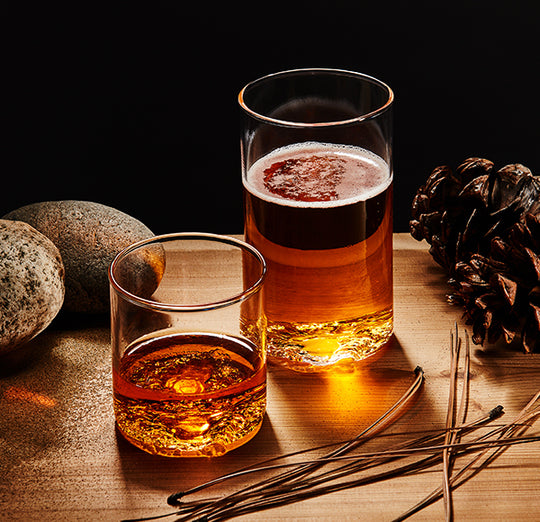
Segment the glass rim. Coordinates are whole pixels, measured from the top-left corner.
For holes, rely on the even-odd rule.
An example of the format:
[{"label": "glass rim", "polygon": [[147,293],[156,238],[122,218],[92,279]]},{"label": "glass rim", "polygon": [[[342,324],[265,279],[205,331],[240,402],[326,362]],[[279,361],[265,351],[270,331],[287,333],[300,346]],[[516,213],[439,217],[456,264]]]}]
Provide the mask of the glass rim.
[{"label": "glass rim", "polygon": [[[214,310],[237,304],[247,299],[261,289],[267,273],[267,264],[265,258],[256,248],[244,241],[233,237],[219,234],[191,232],[183,232],[158,235],[133,243],[117,254],[109,266],[108,273],[109,282],[112,289],[125,300],[140,307],[165,312],[197,312]],[[117,280],[114,273],[116,267],[126,256],[138,249],[153,244],[158,244],[175,240],[194,240],[228,244],[250,253],[259,261],[261,268],[260,276],[249,288],[228,298],[209,303],[190,305],[161,302],[141,297],[126,290]]]},{"label": "glass rim", "polygon": [[[394,94],[392,89],[385,83],[372,76],[354,71],[344,69],[326,68],[299,68],[297,69],[291,69],[266,75],[248,83],[241,90],[238,95],[238,102],[241,108],[248,114],[256,119],[268,123],[287,127],[302,128],[314,128],[351,125],[352,124],[372,119],[387,111],[392,105],[394,101]],[[259,84],[275,78],[278,78],[302,73],[307,74],[329,74],[353,77],[378,86],[387,92],[388,98],[385,103],[376,109],[367,113],[361,114],[353,118],[323,122],[316,122],[312,123],[291,121],[272,118],[256,111],[249,107],[245,100],[245,95],[248,89],[255,87]]]}]

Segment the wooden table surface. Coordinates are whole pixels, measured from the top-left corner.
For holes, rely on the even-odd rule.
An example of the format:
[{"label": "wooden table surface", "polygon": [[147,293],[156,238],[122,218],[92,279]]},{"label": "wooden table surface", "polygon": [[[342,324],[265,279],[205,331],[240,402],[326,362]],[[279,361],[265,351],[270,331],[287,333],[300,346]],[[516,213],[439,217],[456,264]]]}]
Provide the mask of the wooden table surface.
[{"label": "wooden table surface", "polygon": [[[276,455],[352,437],[379,417],[412,384],[414,367],[421,365],[427,378],[415,403],[389,429],[390,433],[444,428],[448,402],[450,366],[449,334],[456,320],[462,333],[461,310],[446,303],[446,276],[429,256],[426,243],[418,243],[405,234],[394,235],[395,263],[395,337],[383,354],[356,373],[333,376],[300,375],[270,366],[267,413],[262,429],[252,441],[223,457],[208,459],[173,459],[151,456],[131,446],[116,433],[112,407],[109,328],[107,319],[60,320],[31,342],[35,354],[30,364],[16,373],[0,378],[0,518],[8,520],[114,520],[163,514],[172,511],[166,503],[167,495]],[[540,521],[540,442],[511,446],[497,460],[453,492],[455,520]],[[331,494],[242,517],[246,520],[390,520],[400,515],[442,483],[441,467],[417,474]],[[498,345],[472,348],[470,418],[474,418],[500,404],[506,409],[502,420],[512,419],[540,388],[540,355],[524,355],[517,346]],[[413,516],[411,520],[444,520],[443,501],[438,501]],[[211,491],[215,496],[238,489],[238,482],[222,484]],[[391,439],[380,437],[373,443],[384,449]],[[528,432],[539,435],[539,421]]]}]

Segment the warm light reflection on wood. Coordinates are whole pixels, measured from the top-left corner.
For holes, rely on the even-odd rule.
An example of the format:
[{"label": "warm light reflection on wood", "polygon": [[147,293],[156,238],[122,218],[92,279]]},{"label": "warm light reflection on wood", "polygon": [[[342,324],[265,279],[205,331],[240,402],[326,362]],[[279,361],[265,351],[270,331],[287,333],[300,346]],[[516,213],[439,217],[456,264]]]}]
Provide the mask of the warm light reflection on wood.
[{"label": "warm light reflection on wood", "polygon": [[27,388],[15,386],[10,386],[4,390],[4,397],[6,400],[27,402],[32,403],[45,408],[54,408],[57,404],[57,400],[41,393],[29,390]]},{"label": "warm light reflection on wood", "polygon": [[337,373],[325,375],[323,379],[324,383],[324,392],[317,399],[330,410],[336,421],[357,420],[360,426],[370,424],[395,403],[410,384],[411,380],[414,376],[412,372],[393,370],[377,371],[372,368],[370,371],[363,371],[351,373]]},{"label": "warm light reflection on wood", "polygon": [[[271,389],[270,396],[274,407],[278,409],[281,416],[287,419],[289,442],[293,443],[296,435],[304,440],[309,440],[324,437],[334,441],[344,440],[355,436],[374,422],[398,401],[414,380],[414,369],[408,371],[388,368],[380,369],[374,364],[363,369],[348,373],[329,372],[317,375],[307,375],[291,380],[288,372],[271,369],[269,376]],[[410,409],[406,408],[401,415]],[[290,448],[282,448],[284,452]]]}]

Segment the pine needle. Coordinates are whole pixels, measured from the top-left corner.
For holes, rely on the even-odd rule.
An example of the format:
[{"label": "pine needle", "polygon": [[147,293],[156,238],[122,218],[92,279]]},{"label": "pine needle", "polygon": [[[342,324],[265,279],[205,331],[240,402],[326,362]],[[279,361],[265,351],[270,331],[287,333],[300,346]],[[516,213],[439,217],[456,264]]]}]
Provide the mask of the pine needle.
[{"label": "pine needle", "polygon": [[[428,431],[381,451],[364,452],[358,451],[363,444],[377,437],[393,437],[399,435],[414,435],[414,432],[386,434],[379,433],[394,421],[420,389],[424,380],[424,372],[418,366],[415,370],[415,379],[408,389],[394,405],[370,426],[351,439],[285,454],[222,476],[193,488],[169,496],[168,503],[179,508],[175,511],[164,515],[131,520],[154,520],[176,515],[178,521],[196,521],[215,522],[339,491],[415,474],[442,465],[443,479],[440,486],[395,520],[404,520],[442,497],[446,521],[453,520],[452,491],[484,469],[511,445],[540,441],[540,436],[525,436],[526,432],[540,416],[540,390],[513,420],[494,427],[492,422],[504,412],[501,405],[473,421],[467,421],[470,386],[470,345],[468,335],[465,331],[465,351],[461,383],[459,388],[461,342],[456,324],[455,333],[450,337],[451,357],[450,385],[446,421],[444,429]],[[255,474],[273,475],[251,483],[227,496],[185,501],[186,497],[239,477],[249,477]],[[313,452],[333,448],[321,457],[309,456]],[[284,462],[293,457],[301,459],[294,462]],[[480,430],[484,430],[491,429],[483,434],[475,435]]]}]

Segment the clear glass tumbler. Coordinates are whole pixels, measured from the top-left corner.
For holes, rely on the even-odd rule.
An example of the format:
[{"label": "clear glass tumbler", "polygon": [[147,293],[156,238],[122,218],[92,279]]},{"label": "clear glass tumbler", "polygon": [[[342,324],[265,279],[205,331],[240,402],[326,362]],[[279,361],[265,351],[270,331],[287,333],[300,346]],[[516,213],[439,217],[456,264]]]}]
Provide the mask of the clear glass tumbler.
[{"label": "clear glass tumbler", "polygon": [[210,234],[181,233],[159,236],[134,244],[119,254],[109,268],[111,295],[111,336],[112,340],[114,409],[118,429],[127,440],[149,453],[173,457],[222,455],[248,441],[256,434],[262,424],[266,403],[265,317],[263,312],[261,291],[266,271],[265,260],[255,248],[235,238]]},{"label": "clear glass tumbler", "polygon": [[267,342],[269,360],[297,371],[348,370],[386,344],[393,331],[392,224],[392,117],[393,91],[377,79],[356,72],[328,69],[301,69],[277,73],[259,79],[245,86],[238,96],[243,118],[241,142],[245,239],[263,254],[268,264],[268,274],[264,291],[264,307],[268,322]]}]

